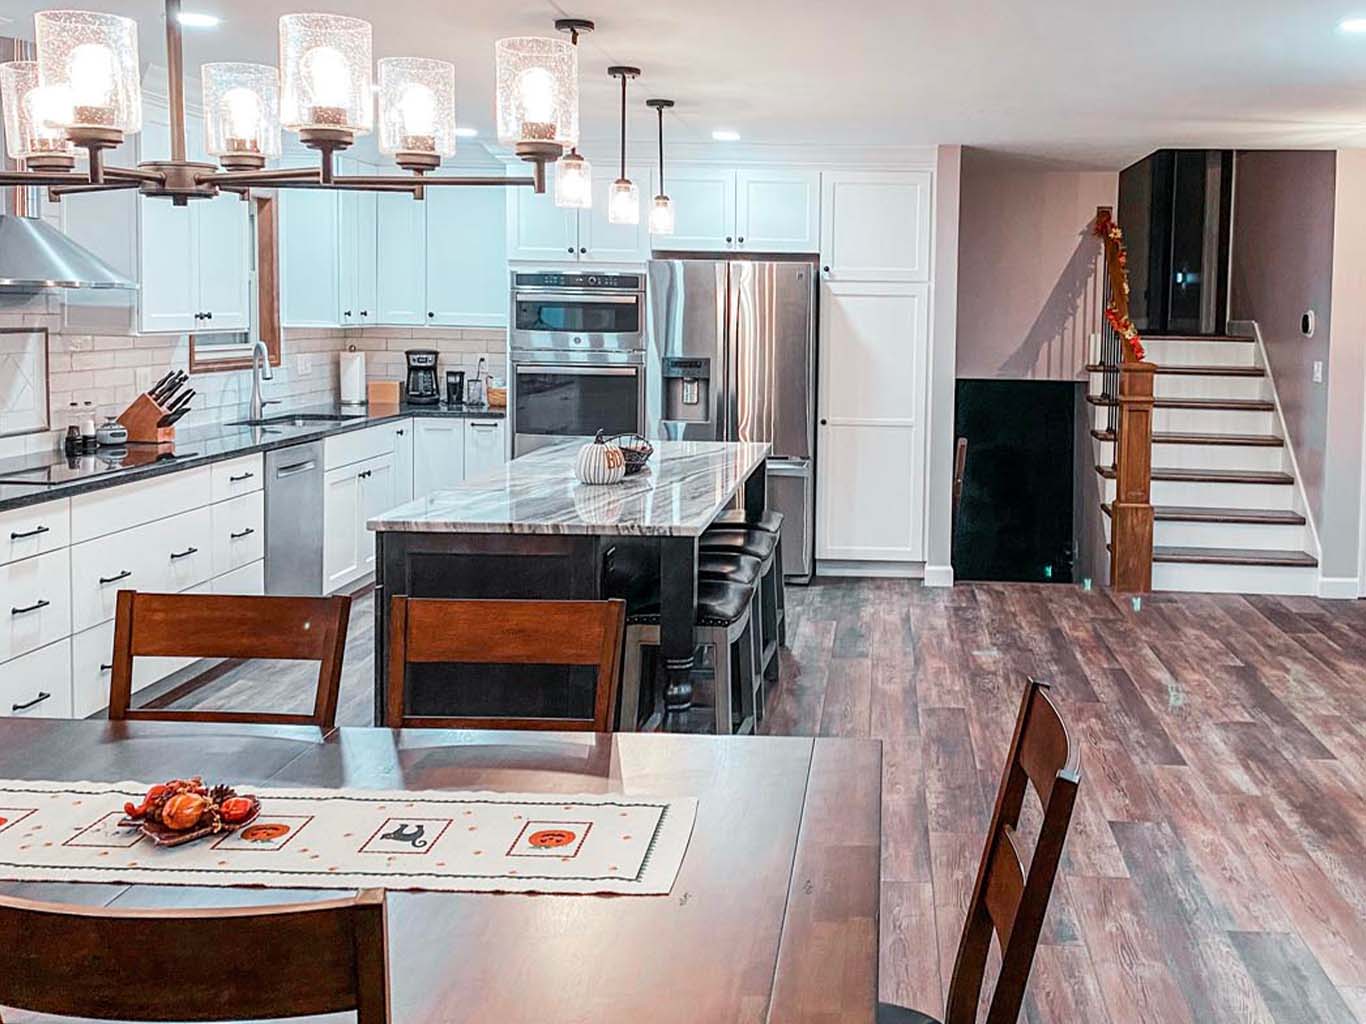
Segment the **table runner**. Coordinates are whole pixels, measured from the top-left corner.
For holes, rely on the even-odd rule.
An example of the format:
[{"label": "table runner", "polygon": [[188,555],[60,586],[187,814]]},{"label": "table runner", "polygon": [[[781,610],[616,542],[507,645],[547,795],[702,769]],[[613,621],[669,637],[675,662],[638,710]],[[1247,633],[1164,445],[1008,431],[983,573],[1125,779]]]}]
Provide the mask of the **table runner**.
[{"label": "table runner", "polygon": [[112,882],[188,885],[500,892],[664,895],[671,890],[688,844],[696,814],[696,799],[608,795],[509,794],[489,792],[256,789],[262,812],[247,828],[171,848],[159,848],[138,831],[119,827],[124,801],[140,802],[149,787],[143,783],[64,783],[0,780],[0,879],[15,881]]}]

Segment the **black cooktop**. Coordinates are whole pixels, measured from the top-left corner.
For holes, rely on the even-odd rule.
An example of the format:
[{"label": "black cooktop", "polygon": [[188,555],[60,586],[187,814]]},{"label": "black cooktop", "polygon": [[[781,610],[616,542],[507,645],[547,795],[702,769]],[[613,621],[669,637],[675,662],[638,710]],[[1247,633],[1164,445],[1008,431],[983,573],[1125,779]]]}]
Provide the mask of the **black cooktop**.
[{"label": "black cooktop", "polygon": [[0,472],[0,485],[47,487],[89,478],[93,475],[114,474],[124,471],[144,468],[153,464],[173,462],[198,456],[199,452],[172,452],[149,446],[129,446],[125,447],[101,447],[94,453],[72,457],[60,462],[45,461],[41,464],[28,467],[8,468]]}]

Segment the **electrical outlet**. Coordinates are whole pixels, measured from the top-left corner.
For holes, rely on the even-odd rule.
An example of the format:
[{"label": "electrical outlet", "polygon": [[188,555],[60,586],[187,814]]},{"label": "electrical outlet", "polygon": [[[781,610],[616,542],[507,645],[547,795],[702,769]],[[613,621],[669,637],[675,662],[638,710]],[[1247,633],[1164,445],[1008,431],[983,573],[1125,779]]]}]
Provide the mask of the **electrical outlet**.
[{"label": "electrical outlet", "polygon": [[1312,366],[1312,378],[1314,383],[1319,384],[1323,383],[1324,379],[1324,363],[1321,361],[1315,361]]},{"label": "electrical outlet", "polygon": [[300,377],[306,377],[312,375],[312,355],[308,353],[301,353],[297,359],[297,372]]}]

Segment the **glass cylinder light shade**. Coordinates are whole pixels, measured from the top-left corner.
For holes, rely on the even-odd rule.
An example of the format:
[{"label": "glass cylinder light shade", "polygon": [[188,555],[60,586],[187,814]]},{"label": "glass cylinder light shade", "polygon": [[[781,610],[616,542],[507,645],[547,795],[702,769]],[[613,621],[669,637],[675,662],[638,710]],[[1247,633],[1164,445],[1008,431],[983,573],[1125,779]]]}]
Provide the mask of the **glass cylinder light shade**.
[{"label": "glass cylinder light shade", "polygon": [[65,124],[70,121],[72,112],[69,90],[59,87],[43,87],[39,85],[38,64],[34,61],[15,61],[0,65],[0,105],[3,109],[6,146],[10,158],[61,167],[70,167],[74,161],[74,149],[66,135]]},{"label": "glass cylinder light shade", "polygon": [[587,160],[576,152],[572,152],[560,158],[555,167],[555,203],[557,207],[587,209],[592,207],[592,188],[591,165]]},{"label": "glass cylinder light shade", "polygon": [[70,99],[69,119],[65,126],[76,143],[118,144],[123,135],[139,132],[143,123],[136,21],[115,15],[85,11],[55,10],[35,13],[35,25],[40,87],[51,90],[64,90]]},{"label": "glass cylinder light shade", "polygon": [[523,153],[540,148],[571,149],[578,141],[578,83],[577,50],[569,41],[531,36],[499,40],[496,45],[498,138],[505,145],[519,147]]},{"label": "glass cylinder light shade", "polygon": [[639,194],[638,187],[628,179],[622,178],[614,181],[609,189],[608,210],[609,222],[619,224],[639,224],[640,213]]},{"label": "glass cylinder light shade", "polygon": [[439,163],[439,158],[455,153],[455,67],[447,61],[421,58],[387,58],[378,61],[379,97],[379,150],[388,155],[409,155],[430,160],[432,167]]},{"label": "glass cylinder light shade", "polygon": [[202,66],[202,83],[207,151],[228,167],[250,168],[263,166],[265,159],[281,153],[279,74],[273,66],[241,63],[209,63]]},{"label": "glass cylinder light shade", "polygon": [[299,133],[307,141],[311,133],[336,133],[342,136],[368,133],[373,128],[372,55],[372,31],[370,23],[361,19],[329,14],[293,14],[280,17],[279,36],[281,87],[281,117],[284,127]]},{"label": "glass cylinder light shade", "polygon": [[670,198],[666,195],[655,195],[650,212],[648,223],[650,233],[658,235],[673,235],[675,227],[675,220],[674,211]]}]

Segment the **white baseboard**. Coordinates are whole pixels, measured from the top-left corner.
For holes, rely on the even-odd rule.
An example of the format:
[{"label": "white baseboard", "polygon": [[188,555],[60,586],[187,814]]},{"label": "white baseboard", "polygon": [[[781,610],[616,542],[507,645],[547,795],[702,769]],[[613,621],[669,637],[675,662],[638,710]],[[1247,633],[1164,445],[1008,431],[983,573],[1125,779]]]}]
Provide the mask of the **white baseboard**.
[{"label": "white baseboard", "polygon": [[818,577],[880,578],[900,578],[919,579],[924,578],[926,571],[925,563],[913,562],[892,562],[849,560],[817,560],[816,573]]},{"label": "white baseboard", "polygon": [[951,588],[954,584],[954,571],[951,565],[928,565],[924,566],[923,575],[924,584],[929,587]]},{"label": "white baseboard", "polygon": [[1339,600],[1354,600],[1363,596],[1361,580],[1355,577],[1324,577],[1320,576],[1318,583],[1317,593],[1320,598]]}]

